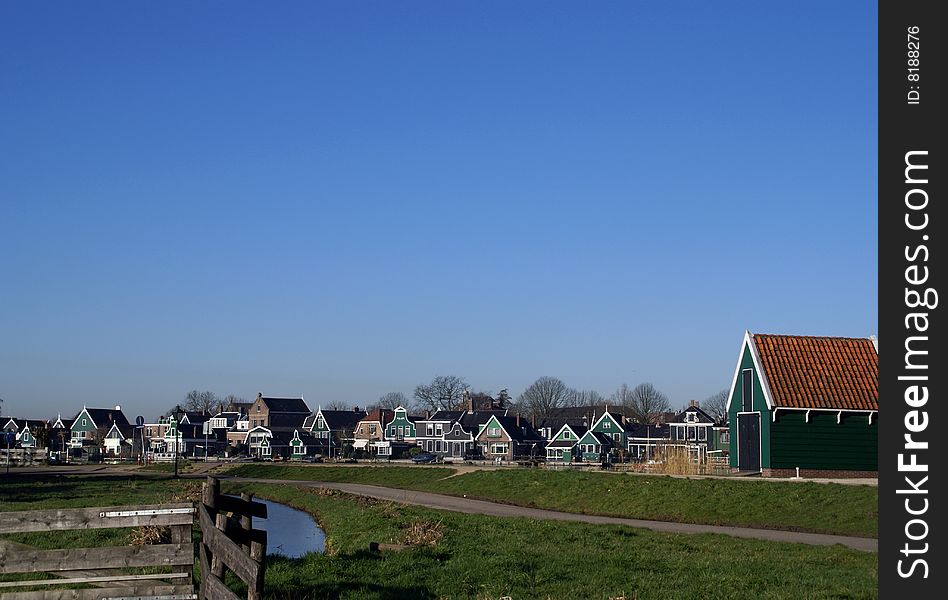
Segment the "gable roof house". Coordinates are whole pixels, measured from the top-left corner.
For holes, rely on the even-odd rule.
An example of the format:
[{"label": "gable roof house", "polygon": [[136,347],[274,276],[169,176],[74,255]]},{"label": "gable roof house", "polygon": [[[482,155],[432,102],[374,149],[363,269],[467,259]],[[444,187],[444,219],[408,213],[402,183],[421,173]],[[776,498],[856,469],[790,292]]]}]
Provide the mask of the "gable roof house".
[{"label": "gable roof house", "polygon": [[512,416],[503,416],[496,414],[492,414],[487,421],[475,439],[483,455],[488,459],[512,461],[521,458],[543,456],[546,442],[533,428],[525,418],[521,418],[519,414]]},{"label": "gable roof house", "polygon": [[329,456],[336,456],[343,453],[346,447],[351,447],[354,439],[354,431],[358,423],[367,416],[366,412],[357,408],[349,410],[324,410],[320,407],[315,414],[310,415],[305,419],[301,430],[320,441],[315,444],[311,443],[305,444],[307,448],[317,445],[325,446],[325,453]]},{"label": "gable roof house", "polygon": [[45,420],[33,419],[8,418],[1,431],[14,433],[15,437],[15,446],[24,449],[35,449],[39,447],[45,447],[48,442],[48,438],[49,422]]},{"label": "gable roof house", "polygon": [[126,424],[113,423],[111,427],[105,436],[103,443],[105,454],[118,457],[131,457],[135,449],[133,442],[135,435],[135,430],[133,426]]},{"label": "gable roof house", "polygon": [[669,446],[677,447],[688,452],[690,458],[699,462],[705,459],[709,444],[712,440],[713,436],[714,419],[699,407],[696,401],[692,400],[687,408],[677,413],[675,417],[668,422],[667,426],[669,434]]},{"label": "gable roof house", "polygon": [[74,420],[69,418],[63,419],[60,413],[55,421],[50,422],[50,429],[48,435],[48,440],[49,450],[54,451],[66,451],[71,437],[71,428]]},{"label": "gable roof house", "polygon": [[84,448],[94,449],[101,452],[104,448],[103,443],[106,436],[115,424],[128,427],[129,423],[119,405],[113,409],[84,407],[73,420],[71,430],[70,447],[76,449]]},{"label": "gable roof house", "polygon": [[579,449],[578,442],[588,431],[587,427],[580,425],[571,425],[567,423],[552,435],[552,439],[546,444],[546,458],[548,462],[561,462],[567,464],[579,458]]},{"label": "gable roof house", "polygon": [[444,455],[450,454],[451,447],[444,440],[445,433],[451,430],[452,426],[464,415],[464,411],[454,411],[441,410],[428,414],[423,418],[419,418],[416,424],[416,442],[424,451]]},{"label": "gable roof house", "polygon": [[627,421],[625,435],[628,454],[631,460],[649,460],[654,458],[658,444],[667,444],[670,440],[669,425],[662,425],[644,424]]},{"label": "gable roof house", "polygon": [[[384,437],[384,428],[386,424],[394,419],[394,410],[376,408],[359,420],[353,429],[353,448],[358,451],[369,451],[378,454]],[[383,448],[390,448],[390,444],[386,444]]]},{"label": "gable roof house", "polygon": [[601,432],[590,429],[580,438],[576,445],[579,449],[578,454],[579,459],[584,462],[598,463],[608,461],[612,456],[616,448],[621,447],[622,441],[614,439],[611,434]]},{"label": "gable roof house", "polygon": [[259,392],[257,397],[251,406],[248,414],[250,428],[261,426],[271,429],[280,429],[292,431],[297,428],[302,428],[304,422],[311,413],[303,398],[287,398],[265,397]]},{"label": "gable roof house", "polygon": [[878,348],[875,338],[813,337],[809,336],[754,334],[748,331],[744,336],[728,397],[729,453],[730,466],[733,471],[758,472],[765,476],[793,476],[799,468],[800,476],[818,477],[877,476],[878,399]]}]

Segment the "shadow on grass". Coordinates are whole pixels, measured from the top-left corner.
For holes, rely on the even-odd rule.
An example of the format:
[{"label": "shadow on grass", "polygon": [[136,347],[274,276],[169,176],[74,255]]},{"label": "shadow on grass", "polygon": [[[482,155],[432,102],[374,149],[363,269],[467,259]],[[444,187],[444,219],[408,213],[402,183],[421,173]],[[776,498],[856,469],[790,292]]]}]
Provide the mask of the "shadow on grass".
[{"label": "shadow on grass", "polygon": [[366,549],[339,555],[334,560],[349,567],[340,571],[335,569],[325,572],[316,573],[309,570],[307,558],[293,559],[280,556],[267,556],[267,573],[294,573],[292,578],[279,577],[277,582],[268,576],[264,595],[270,600],[305,600],[351,598],[369,598],[377,600],[396,600],[405,599],[434,600],[438,597],[424,585],[415,585],[396,582],[380,584],[377,571],[383,558],[381,554]]}]

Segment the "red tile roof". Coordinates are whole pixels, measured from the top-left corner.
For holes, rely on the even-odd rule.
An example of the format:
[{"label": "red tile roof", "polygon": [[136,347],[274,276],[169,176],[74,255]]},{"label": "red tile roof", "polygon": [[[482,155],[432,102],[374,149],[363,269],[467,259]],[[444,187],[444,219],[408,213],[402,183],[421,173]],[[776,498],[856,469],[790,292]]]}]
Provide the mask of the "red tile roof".
[{"label": "red tile roof", "polygon": [[791,408],[817,408],[849,410],[878,410],[878,354],[871,339],[861,338],[818,337],[760,334],[754,334],[753,339],[764,372],[768,381],[775,406]]}]

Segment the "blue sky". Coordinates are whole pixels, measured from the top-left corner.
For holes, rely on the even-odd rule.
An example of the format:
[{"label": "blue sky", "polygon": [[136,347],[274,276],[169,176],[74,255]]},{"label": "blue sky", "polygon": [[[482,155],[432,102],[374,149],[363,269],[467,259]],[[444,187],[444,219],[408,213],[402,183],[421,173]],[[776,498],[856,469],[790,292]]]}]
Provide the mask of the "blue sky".
[{"label": "blue sky", "polygon": [[5,2],[0,5],[0,387],[4,413],[41,418],[90,406],[124,405],[130,413],[157,415],[195,388],[246,396],[303,394],[312,408],[334,399],[364,405],[389,390],[406,392],[440,374],[460,374],[477,390],[509,389],[515,396],[540,375],[555,375],[574,387],[609,393],[622,383],[654,382],[678,407],[729,385],[743,331],[858,336],[877,333],[876,5],[862,2],[335,2]]}]

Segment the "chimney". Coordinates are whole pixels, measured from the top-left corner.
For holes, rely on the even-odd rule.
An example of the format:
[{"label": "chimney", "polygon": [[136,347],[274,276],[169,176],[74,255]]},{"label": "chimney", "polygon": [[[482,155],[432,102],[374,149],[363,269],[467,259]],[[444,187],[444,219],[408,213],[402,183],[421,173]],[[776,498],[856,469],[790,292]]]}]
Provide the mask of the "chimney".
[{"label": "chimney", "polygon": [[257,396],[257,400],[258,399],[262,398],[262,392],[258,392]]},{"label": "chimney", "polygon": [[429,410],[425,410],[426,420],[430,420],[431,416],[431,411]]},{"label": "chimney", "polygon": [[471,414],[474,412],[474,404],[473,395],[469,393],[467,394],[468,404],[468,413]]},{"label": "chimney", "polygon": [[516,425],[519,429],[520,425],[520,415],[518,411],[516,414]]},{"label": "chimney", "polygon": [[625,414],[622,414],[621,417],[621,422],[624,427],[626,423],[626,418]]},{"label": "chimney", "polygon": [[689,407],[698,407],[698,401],[693,399],[689,401]]}]

